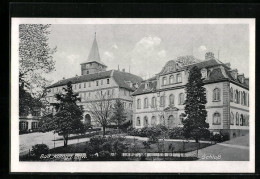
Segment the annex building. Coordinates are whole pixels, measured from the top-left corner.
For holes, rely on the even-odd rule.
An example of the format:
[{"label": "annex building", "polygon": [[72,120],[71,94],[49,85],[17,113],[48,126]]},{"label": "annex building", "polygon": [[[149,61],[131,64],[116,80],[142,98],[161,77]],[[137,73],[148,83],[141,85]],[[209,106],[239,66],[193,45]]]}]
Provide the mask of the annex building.
[{"label": "annex building", "polygon": [[201,71],[202,76],[205,85],[207,102],[206,106],[207,114],[207,118],[206,122],[209,123],[209,129],[213,132],[229,133],[230,138],[242,135],[243,134],[248,133],[249,127],[249,78],[245,78],[243,74],[238,73],[237,69],[232,69],[230,63],[225,64],[215,58],[213,52],[207,52],[203,61],[196,59],[192,56],[187,56],[181,57],[176,60],[168,61],[160,72],[150,79],[143,81],[136,91],[132,94],[134,98],[133,117],[133,127],[140,128],[147,126],[152,126],[160,124],[167,126],[169,128],[182,127],[185,97],[185,86],[188,80],[189,71],[195,64]]},{"label": "annex building", "polygon": [[[132,121],[132,108],[133,100],[132,93],[136,90],[140,83],[143,79],[140,77],[127,72],[123,69],[122,71],[118,70],[107,70],[107,66],[102,62],[100,56],[97,41],[95,36],[89,55],[85,63],[80,64],[81,71],[81,75],[66,79],[63,79],[53,84],[48,87],[49,91],[46,97],[46,99],[50,104],[47,109],[47,113],[55,113],[55,109],[51,104],[55,103],[57,102],[54,95],[57,93],[61,93],[64,87],[66,87],[67,83],[71,82],[73,87],[73,91],[79,93],[79,97],[81,98],[81,102],[78,102],[78,104],[83,106],[84,110],[84,117],[83,122],[96,126],[100,125],[90,111],[92,110],[90,103],[92,104],[108,100],[114,101],[119,98],[123,103],[127,113],[128,119]],[[106,95],[106,99],[102,98]]]}]

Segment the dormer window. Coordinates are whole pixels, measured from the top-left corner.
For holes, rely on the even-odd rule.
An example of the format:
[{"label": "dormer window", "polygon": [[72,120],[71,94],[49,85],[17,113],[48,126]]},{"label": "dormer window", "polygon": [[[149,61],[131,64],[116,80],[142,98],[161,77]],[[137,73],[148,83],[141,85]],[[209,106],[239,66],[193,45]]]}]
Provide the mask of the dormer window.
[{"label": "dormer window", "polygon": [[167,81],[166,77],[163,77],[162,80],[162,85],[166,85]]},{"label": "dormer window", "polygon": [[170,84],[173,84],[174,82],[174,76],[172,74],[169,79]]},{"label": "dormer window", "polygon": [[203,78],[207,78],[207,70],[205,68],[201,70],[202,79]]},{"label": "dormer window", "polygon": [[180,73],[178,74],[177,75],[177,81],[178,83],[182,82],[182,78]]}]

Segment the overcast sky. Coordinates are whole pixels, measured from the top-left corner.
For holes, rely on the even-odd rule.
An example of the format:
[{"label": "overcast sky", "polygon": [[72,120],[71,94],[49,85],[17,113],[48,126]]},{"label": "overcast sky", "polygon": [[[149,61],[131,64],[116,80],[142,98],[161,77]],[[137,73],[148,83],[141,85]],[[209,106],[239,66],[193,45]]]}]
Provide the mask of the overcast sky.
[{"label": "overcast sky", "polygon": [[186,25],[180,24],[176,25],[172,24],[148,25],[111,25],[107,24],[103,25],[65,25],[57,24],[51,26],[51,32],[49,40],[51,46],[57,46],[57,51],[54,56],[56,70],[49,75],[49,78],[55,82],[59,80],[77,75],[81,75],[80,68],[80,63],[86,62],[94,37],[95,30],[101,58],[103,62],[108,66],[108,69],[118,69],[118,64],[121,71],[124,67],[128,73],[130,65],[130,72],[145,78],[151,77],[160,71],[167,61],[174,59],[179,56],[192,55],[199,59],[204,60],[205,52],[212,51],[217,58],[219,49],[219,59],[224,63],[231,62],[231,68],[237,68],[240,73],[244,73],[248,78],[249,70],[249,25]]}]

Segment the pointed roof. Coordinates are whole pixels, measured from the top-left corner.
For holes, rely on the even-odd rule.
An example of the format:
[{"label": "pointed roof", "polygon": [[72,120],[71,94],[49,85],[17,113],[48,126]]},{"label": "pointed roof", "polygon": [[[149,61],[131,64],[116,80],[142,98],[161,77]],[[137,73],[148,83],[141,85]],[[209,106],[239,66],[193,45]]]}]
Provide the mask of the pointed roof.
[{"label": "pointed roof", "polygon": [[89,55],[87,59],[87,63],[92,62],[96,62],[105,66],[106,66],[101,60],[99,52],[98,45],[96,39],[96,32],[95,35],[94,39]]}]

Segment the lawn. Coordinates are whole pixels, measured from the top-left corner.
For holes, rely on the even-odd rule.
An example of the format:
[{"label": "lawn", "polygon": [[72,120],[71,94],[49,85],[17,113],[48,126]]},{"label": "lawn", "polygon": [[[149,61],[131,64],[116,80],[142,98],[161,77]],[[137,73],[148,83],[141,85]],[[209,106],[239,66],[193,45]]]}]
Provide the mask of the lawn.
[{"label": "lawn", "polygon": [[[175,142],[167,141],[161,141],[160,140],[159,145],[164,146],[165,153],[166,152],[173,152],[169,149],[169,145],[172,144],[174,147],[173,151],[174,153],[185,152],[193,151],[198,149],[199,148],[204,148],[212,144],[205,143],[185,142],[186,143],[181,142],[173,141]],[[89,142],[83,142],[81,143],[73,144],[69,145],[66,147],[58,147],[50,150],[50,153],[85,153],[86,150],[85,149],[88,144],[89,146]],[[141,152],[139,153],[146,152],[146,149],[144,148],[143,141],[135,139],[125,139],[124,142],[130,146],[127,148],[133,148],[135,145],[135,148],[138,150],[135,152]],[[158,151],[158,143],[154,144],[151,144],[149,149],[147,149],[147,152],[150,153],[157,153]],[[123,152],[129,152],[131,151],[127,150]]]}]

